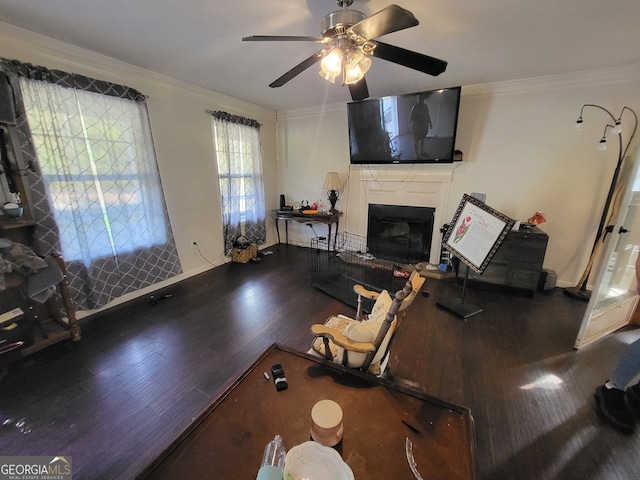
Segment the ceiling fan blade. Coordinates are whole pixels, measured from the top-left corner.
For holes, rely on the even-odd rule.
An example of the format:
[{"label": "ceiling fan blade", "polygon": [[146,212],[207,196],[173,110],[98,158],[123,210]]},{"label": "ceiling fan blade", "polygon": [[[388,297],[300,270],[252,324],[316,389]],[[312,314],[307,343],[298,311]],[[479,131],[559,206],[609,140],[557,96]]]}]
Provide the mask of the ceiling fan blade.
[{"label": "ceiling fan blade", "polygon": [[269,87],[274,88],[282,86],[289,81],[304,71],[318,62],[326,55],[328,50],[324,49],[309,57],[299,64],[290,70],[270,84],[269,83]]},{"label": "ceiling fan blade", "polygon": [[448,64],[446,61],[433,57],[425,55],[399,47],[375,41],[377,45],[373,50],[372,55],[378,58],[392,62],[433,76],[437,76],[445,71]]},{"label": "ceiling fan blade", "polygon": [[369,97],[368,89],[365,77],[353,84],[348,84],[349,90],[351,94],[352,100],[355,101],[363,100]]},{"label": "ceiling fan blade", "polygon": [[255,35],[253,36],[243,37],[241,41],[311,41],[321,43],[326,43],[332,40],[332,39],[328,37],[316,36],[281,36],[259,35]]},{"label": "ceiling fan blade", "polygon": [[366,40],[373,39],[383,35],[411,27],[418,25],[419,21],[412,13],[396,5],[391,5],[366,18],[347,29],[347,33],[351,36],[353,34]]}]

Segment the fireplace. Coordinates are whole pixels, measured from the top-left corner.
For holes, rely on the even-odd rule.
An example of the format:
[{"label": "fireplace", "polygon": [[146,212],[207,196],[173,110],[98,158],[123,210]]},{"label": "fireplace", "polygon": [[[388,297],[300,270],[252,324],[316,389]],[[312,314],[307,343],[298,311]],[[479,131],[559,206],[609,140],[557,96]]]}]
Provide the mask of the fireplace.
[{"label": "fireplace", "polygon": [[367,245],[370,253],[379,258],[405,263],[429,262],[435,214],[435,208],[378,204],[369,204],[368,212]]}]

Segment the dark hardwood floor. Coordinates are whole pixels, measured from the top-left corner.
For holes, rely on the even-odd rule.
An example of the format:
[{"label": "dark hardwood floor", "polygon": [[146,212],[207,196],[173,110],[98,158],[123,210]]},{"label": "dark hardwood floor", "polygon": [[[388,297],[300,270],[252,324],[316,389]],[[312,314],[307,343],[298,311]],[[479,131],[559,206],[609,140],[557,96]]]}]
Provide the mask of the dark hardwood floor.
[{"label": "dark hardwood floor", "polygon": [[[11,366],[0,385],[0,455],[71,455],[75,479],[127,479],[134,478],[208,405],[274,341],[306,352],[311,342],[309,327],[336,312],[353,313],[353,309],[311,287],[307,267],[307,248],[279,246],[259,264],[227,264],[164,290],[172,296],[151,305],[146,297],[82,321],[82,342],[59,344]],[[484,308],[483,312],[465,321],[436,306],[437,299],[461,295],[451,280],[427,279],[425,288],[430,297],[419,296],[395,336],[389,368],[395,380],[418,386],[427,393],[470,408],[475,420],[478,475],[482,480],[515,479],[633,479],[640,470],[640,433],[626,436],[609,427],[594,411],[592,396],[595,386],[604,381],[626,343],[640,336],[640,330],[630,327],[577,352],[572,348],[586,304],[563,294],[561,290],[537,293],[534,299],[469,287],[466,300]]]}]

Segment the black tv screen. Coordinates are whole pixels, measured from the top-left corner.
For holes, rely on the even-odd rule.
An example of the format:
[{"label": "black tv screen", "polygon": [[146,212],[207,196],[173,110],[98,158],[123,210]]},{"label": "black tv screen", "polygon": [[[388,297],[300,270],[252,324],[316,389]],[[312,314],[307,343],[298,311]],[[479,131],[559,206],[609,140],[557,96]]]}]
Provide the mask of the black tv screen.
[{"label": "black tv screen", "polygon": [[347,103],[350,149],[350,163],[355,164],[372,164],[453,163],[461,87],[452,87],[444,89],[420,92],[398,96],[392,96]]}]

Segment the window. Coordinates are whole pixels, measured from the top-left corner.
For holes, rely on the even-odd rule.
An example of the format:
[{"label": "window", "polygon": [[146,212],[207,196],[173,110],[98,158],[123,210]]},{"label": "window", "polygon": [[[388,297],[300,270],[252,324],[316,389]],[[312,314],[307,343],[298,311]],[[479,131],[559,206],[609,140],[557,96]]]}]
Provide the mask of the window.
[{"label": "window", "polygon": [[93,258],[112,256],[167,242],[166,220],[164,214],[164,202],[145,107],[135,101],[61,86],[50,83],[20,78],[20,84],[30,129],[42,172],[43,179],[59,232],[62,252],[65,260],[78,260],[89,266]]},{"label": "window", "polygon": [[212,112],[214,116],[214,131],[223,219],[223,233],[225,244],[225,254],[229,253],[237,237],[242,234],[258,244],[264,243],[266,239],[264,190],[263,182],[261,149],[259,133],[259,124],[253,120],[228,114],[223,112]]},{"label": "window", "polygon": [[261,181],[261,170],[253,159],[260,154],[255,151],[255,146],[252,137],[258,133],[241,127],[237,133],[237,140],[233,142],[231,151],[226,150],[230,143],[223,140],[224,135],[217,127],[216,132],[216,147],[218,154],[218,165],[220,189],[227,194],[223,203],[223,216],[234,214],[239,215],[239,220],[244,223],[248,218],[252,218],[257,202],[257,192],[254,186],[256,181]]}]

